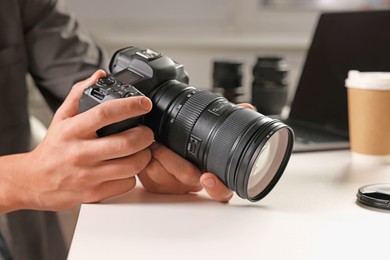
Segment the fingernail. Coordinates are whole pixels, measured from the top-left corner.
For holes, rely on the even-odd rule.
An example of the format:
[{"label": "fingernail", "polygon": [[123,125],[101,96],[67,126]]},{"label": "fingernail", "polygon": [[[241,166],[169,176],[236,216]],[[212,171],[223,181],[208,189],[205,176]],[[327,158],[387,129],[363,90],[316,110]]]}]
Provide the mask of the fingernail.
[{"label": "fingernail", "polygon": [[148,98],[144,97],[142,97],[139,102],[140,107],[145,110],[149,111],[150,110],[152,105],[150,100]]},{"label": "fingernail", "polygon": [[203,179],[202,183],[205,187],[210,188],[214,187],[216,183],[214,179],[212,178],[208,178],[204,180]]}]

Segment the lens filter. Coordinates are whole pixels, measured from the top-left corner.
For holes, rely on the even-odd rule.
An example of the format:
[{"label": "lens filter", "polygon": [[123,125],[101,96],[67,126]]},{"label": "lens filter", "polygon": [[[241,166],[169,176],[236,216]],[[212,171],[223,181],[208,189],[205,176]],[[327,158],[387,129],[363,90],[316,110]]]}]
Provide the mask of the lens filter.
[{"label": "lens filter", "polygon": [[249,176],[248,183],[247,191],[249,197],[254,198],[264,190],[267,189],[266,188],[278,172],[278,170],[285,156],[287,150],[289,134],[287,128],[283,128],[278,131],[274,133],[261,149],[260,153],[258,154]]}]

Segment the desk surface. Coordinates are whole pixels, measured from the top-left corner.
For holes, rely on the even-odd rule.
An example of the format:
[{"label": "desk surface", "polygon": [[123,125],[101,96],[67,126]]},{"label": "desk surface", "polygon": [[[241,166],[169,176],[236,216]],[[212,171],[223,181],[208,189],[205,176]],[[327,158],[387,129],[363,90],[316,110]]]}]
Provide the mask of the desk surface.
[{"label": "desk surface", "polygon": [[390,165],[385,166],[360,164],[352,161],[349,151],[324,152],[293,154],[290,162],[280,181],[267,197],[255,204],[235,196],[229,204],[221,204],[209,200],[205,194],[195,195],[159,195],[146,192],[140,187],[124,195],[108,200],[103,203],[82,205],[68,259],[236,259],[373,259],[374,257],[387,258],[390,229],[390,211],[382,210],[373,210],[357,204],[355,195],[358,188],[366,184],[390,182]]}]

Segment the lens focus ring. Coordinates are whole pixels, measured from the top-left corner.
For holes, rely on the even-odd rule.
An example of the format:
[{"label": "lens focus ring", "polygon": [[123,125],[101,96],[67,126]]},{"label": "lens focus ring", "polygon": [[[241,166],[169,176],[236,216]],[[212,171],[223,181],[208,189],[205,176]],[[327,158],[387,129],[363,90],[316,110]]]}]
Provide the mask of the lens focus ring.
[{"label": "lens focus ring", "polygon": [[[224,122],[220,126],[211,141],[210,149],[208,155],[208,157],[213,159],[206,162],[207,163],[206,170],[212,172],[224,173],[227,174],[227,167],[229,167],[230,158],[234,145],[238,145],[237,144],[248,126],[253,124],[249,123],[258,120],[259,116],[252,111],[244,109],[237,109],[226,118]],[[220,176],[220,178],[225,178],[228,176]]]},{"label": "lens focus ring", "polygon": [[183,104],[183,106],[178,113],[170,128],[171,129],[168,135],[168,142],[172,150],[185,157],[187,150],[187,143],[192,130],[196,122],[201,114],[209,104],[218,98],[218,96],[210,92],[206,91],[198,91]]}]

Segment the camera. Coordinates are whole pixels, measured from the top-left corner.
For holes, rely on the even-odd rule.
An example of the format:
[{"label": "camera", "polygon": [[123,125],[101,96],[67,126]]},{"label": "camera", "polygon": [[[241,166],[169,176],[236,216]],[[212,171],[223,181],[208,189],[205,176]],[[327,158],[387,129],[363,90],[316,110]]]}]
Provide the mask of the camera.
[{"label": "camera", "polygon": [[85,89],[79,103],[79,111],[83,112],[101,103],[114,99],[142,95],[149,97],[153,104],[152,110],[142,117],[132,118],[106,126],[98,131],[99,137],[117,133],[140,124],[144,124],[153,130],[156,140],[162,143],[175,152],[196,165],[202,170],[216,174],[223,183],[241,197],[254,202],[260,200],[269,193],[278,181],[283,173],[290,157],[292,149],[294,136],[292,129],[280,121],[272,119],[254,111],[237,106],[224,98],[207,90],[199,89],[188,85],[189,78],[182,64],[177,62],[157,51],[130,46],[114,53],[109,66],[111,74],[98,80],[94,85]]}]

